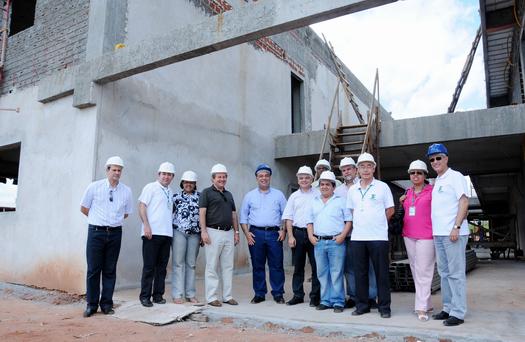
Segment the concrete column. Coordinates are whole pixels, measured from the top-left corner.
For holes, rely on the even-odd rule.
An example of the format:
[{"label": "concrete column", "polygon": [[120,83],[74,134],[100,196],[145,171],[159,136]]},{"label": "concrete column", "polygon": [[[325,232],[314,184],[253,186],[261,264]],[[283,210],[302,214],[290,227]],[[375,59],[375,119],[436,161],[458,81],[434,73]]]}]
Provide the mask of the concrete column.
[{"label": "concrete column", "polygon": [[103,54],[114,50],[115,44],[124,42],[127,12],[127,1],[117,0],[90,0],[89,25],[86,52],[86,60],[90,60]]}]

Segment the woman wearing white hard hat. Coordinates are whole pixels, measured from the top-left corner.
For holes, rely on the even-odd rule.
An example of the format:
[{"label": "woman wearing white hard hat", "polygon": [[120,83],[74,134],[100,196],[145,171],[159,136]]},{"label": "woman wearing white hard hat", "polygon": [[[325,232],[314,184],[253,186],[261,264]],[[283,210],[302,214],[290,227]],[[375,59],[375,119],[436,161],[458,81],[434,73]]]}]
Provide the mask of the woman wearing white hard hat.
[{"label": "woman wearing white hard hat", "polygon": [[406,248],[415,285],[415,311],[419,321],[428,321],[428,312],[433,310],[431,295],[431,286],[434,273],[435,255],[435,250],[433,240],[431,214],[432,186],[425,180],[428,173],[427,165],[422,160],[415,160],[410,165],[408,171],[412,185],[400,199],[405,211],[403,223],[403,235]]},{"label": "woman wearing white hard hat", "polygon": [[187,301],[193,303],[199,302],[195,297],[195,269],[200,243],[199,208],[199,198],[200,194],[197,190],[197,174],[192,171],[185,171],[182,176],[180,182],[181,192],[174,195],[173,234],[172,255],[173,253],[172,268],[172,295],[174,303],[181,304]]}]

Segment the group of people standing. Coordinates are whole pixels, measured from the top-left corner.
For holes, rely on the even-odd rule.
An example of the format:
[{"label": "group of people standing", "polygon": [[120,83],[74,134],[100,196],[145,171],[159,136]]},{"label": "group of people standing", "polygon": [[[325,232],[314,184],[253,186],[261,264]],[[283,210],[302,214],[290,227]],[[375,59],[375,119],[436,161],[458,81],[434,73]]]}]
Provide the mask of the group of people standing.
[{"label": "group of people standing", "polygon": [[[272,168],[266,164],[259,164],[254,173],[257,186],[245,195],[241,207],[239,220],[233,195],[226,189],[228,171],[223,164],[215,164],[211,170],[212,185],[198,193],[197,188],[197,174],[192,171],[183,172],[178,194],[169,187],[175,175],[174,165],[166,161],[159,166],[156,181],[146,185],[139,198],[139,215],[142,221],[143,261],[140,301],[146,307],[167,303],[164,298],[166,273],[171,247],[173,256],[172,289],[173,303],[198,302],[195,291],[195,266],[200,245],[204,246],[206,260],[205,277],[205,300],[210,306],[239,305],[231,294],[235,252],[241,229],[247,241],[251,258],[254,296],[250,303],[255,304],[265,301],[268,289],[266,281],[266,264],[268,264],[271,294],[276,303],[294,305],[304,302],[305,265],[307,256],[312,269],[310,305],[318,310],[332,309],[338,313],[355,306],[352,315],[362,315],[377,307],[382,319],[391,317],[390,304],[388,221],[394,213],[393,195],[387,184],[374,178],[376,164],[372,155],[363,152],[355,163],[352,158],[344,158],[339,166],[345,183],[338,182],[327,161],[321,159],[316,165],[316,178],[309,166],[301,166],[296,174],[299,187],[287,200],[281,191],[271,187]],[[465,218],[468,207],[466,180],[458,172],[448,168],[448,152],[442,144],[433,144],[426,155],[438,175],[434,187],[426,182],[428,171],[425,163],[419,160],[411,163],[408,171],[413,185],[399,200],[405,210],[403,234],[416,286],[415,312],[420,320],[427,320],[432,308],[430,290],[436,254],[442,285],[443,310],[433,318],[444,320],[445,326],[462,324],[466,308],[465,283],[465,248],[468,232]],[[123,221],[132,211],[131,189],[119,181],[124,164],[120,157],[110,157],[106,164],[107,178],[90,184],[81,202],[81,212],[87,216],[89,226],[86,250],[87,262],[87,307],[83,315],[88,318],[100,308],[105,315],[113,313],[113,294]],[[294,270],[292,281],[293,297],[285,303],[284,292],[283,242],[286,238],[293,252]],[[99,289],[102,274],[102,295]],[[223,290],[219,295],[219,281]]]}]

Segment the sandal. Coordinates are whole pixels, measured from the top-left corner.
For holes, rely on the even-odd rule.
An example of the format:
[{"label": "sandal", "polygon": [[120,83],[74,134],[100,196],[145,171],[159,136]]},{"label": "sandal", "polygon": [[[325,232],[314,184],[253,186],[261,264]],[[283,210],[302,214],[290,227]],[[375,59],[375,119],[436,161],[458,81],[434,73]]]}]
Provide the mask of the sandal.
[{"label": "sandal", "polygon": [[419,321],[424,322],[428,321],[429,319],[428,315],[427,314],[425,311],[416,311],[417,317]]},{"label": "sandal", "polygon": [[189,302],[193,304],[198,303],[199,303],[197,299],[194,297],[190,298],[186,298],[187,302]]},{"label": "sandal", "polygon": [[174,298],[173,301],[174,304],[183,304],[184,302],[182,298]]}]

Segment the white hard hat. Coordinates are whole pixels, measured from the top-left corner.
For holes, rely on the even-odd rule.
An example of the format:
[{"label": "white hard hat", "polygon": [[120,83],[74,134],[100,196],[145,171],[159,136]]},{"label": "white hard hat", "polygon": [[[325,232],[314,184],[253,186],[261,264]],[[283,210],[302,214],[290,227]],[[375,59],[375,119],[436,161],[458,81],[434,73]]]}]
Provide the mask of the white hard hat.
[{"label": "white hard hat", "polygon": [[327,180],[332,182],[335,186],[336,180],[336,178],[334,173],[330,171],[323,171],[319,179],[319,181],[323,180]]},{"label": "white hard hat", "polygon": [[193,171],[190,170],[186,171],[182,174],[181,181],[196,182],[198,178],[196,173]]},{"label": "white hard hat", "polygon": [[416,160],[412,162],[411,163],[409,167],[408,172],[410,172],[414,170],[421,170],[428,174],[428,171],[426,163],[420,160]]},{"label": "white hard hat", "polygon": [[123,160],[118,156],[114,156],[109,158],[108,158],[105,165],[107,167],[111,165],[115,165],[119,166],[123,168],[124,166]]},{"label": "white hard hat", "polygon": [[341,168],[345,166],[352,165],[352,166],[356,166],[356,164],[354,160],[350,157],[346,157],[342,159],[340,163],[339,168]]},{"label": "white hard hat", "polygon": [[220,164],[215,164],[211,169],[211,173],[212,175],[216,173],[228,173],[227,169],[224,165],[219,163]]},{"label": "white hard hat", "polygon": [[169,162],[163,162],[159,167],[158,172],[162,172],[175,174],[175,168],[173,164]]},{"label": "white hard hat", "polygon": [[327,168],[329,170],[331,170],[331,166],[329,162],[327,160],[323,159],[320,160],[316,163],[315,168],[316,170],[318,167],[319,166],[323,166]]},{"label": "white hard hat", "polygon": [[376,163],[373,156],[369,153],[365,152],[366,153],[362,153],[358,158],[357,165],[358,165],[363,162],[369,162],[376,166]]},{"label": "white hard hat", "polygon": [[302,174],[309,175],[313,177],[313,173],[310,167],[308,166],[301,166],[298,170],[296,175],[298,176],[298,175]]}]

